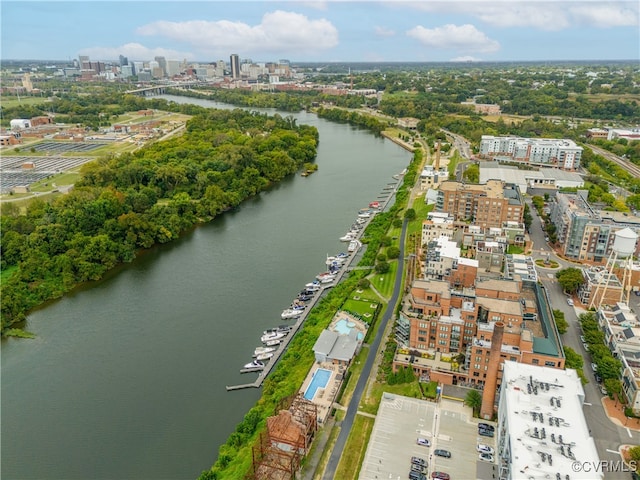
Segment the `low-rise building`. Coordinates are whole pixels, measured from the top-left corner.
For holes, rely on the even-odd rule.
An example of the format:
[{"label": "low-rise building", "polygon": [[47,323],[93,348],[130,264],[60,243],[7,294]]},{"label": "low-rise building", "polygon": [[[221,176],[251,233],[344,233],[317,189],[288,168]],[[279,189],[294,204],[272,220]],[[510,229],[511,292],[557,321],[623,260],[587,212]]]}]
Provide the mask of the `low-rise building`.
[{"label": "low-rise building", "polygon": [[504,480],[527,478],[564,478],[569,475],[572,480],[584,479],[593,480],[604,478],[601,469],[576,469],[574,465],[600,465],[596,447],[583,413],[585,393],[576,371],[571,369],[563,370],[532,365],[524,365],[505,360],[502,369],[502,383],[499,400],[497,438],[497,459],[499,463],[499,479]]},{"label": "low-rise building", "polygon": [[549,165],[568,170],[575,170],[579,167],[583,148],[577,145],[574,141],[568,139],[524,138],[513,136],[497,136],[483,135],[480,142],[479,152],[481,157],[521,162],[529,164]]}]

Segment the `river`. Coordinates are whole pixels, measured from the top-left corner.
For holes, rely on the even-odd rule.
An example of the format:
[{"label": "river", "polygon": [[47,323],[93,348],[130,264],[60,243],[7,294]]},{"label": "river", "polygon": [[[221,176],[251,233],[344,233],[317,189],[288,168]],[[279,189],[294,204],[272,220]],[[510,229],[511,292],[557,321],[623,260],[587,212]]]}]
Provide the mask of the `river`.
[{"label": "river", "polygon": [[[257,388],[227,393],[225,386],[253,380],[255,374],[241,375],[238,370],[249,360],[263,330],[283,323],[278,316],[305,284],[324,268],[325,255],[345,250],[345,244],[338,242],[356,218],[357,210],[378,199],[383,187],[409,164],[410,154],[393,143],[352,127],[328,122],[309,112],[293,114],[299,124],[316,125],[320,134],[317,162],[320,170],[308,177],[293,176],[212,222],[191,231],[173,243],[154,248],[131,263],[117,268],[101,281],[88,285],[29,315],[26,329],[37,334],[36,340],[9,339],[2,342],[1,362],[2,478],[26,480],[145,479],[192,480],[216,461],[218,450],[261,394]],[[165,96],[171,100],[221,108],[236,108],[209,101]]]}]

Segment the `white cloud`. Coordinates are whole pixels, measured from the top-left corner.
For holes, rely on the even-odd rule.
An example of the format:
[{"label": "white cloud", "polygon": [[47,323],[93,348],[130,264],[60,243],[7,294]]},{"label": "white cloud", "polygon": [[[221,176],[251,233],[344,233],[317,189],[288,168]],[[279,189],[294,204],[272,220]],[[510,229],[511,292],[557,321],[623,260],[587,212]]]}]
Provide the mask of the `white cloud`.
[{"label": "white cloud", "polygon": [[338,45],[338,30],[326,19],[312,20],[304,15],[292,12],[274,11],[264,15],[260,24],[252,26],[242,22],[234,22],[225,20],[215,21],[205,21],[199,20],[180,22],[160,21],[145,25],[137,29],[138,34],[149,36],[153,35],[187,43],[204,52],[225,52],[234,51],[240,53],[246,52],[261,53],[284,51],[287,55],[322,51]]},{"label": "white cloud", "polygon": [[376,26],[374,32],[375,30],[375,35],[381,37],[391,37],[395,35],[396,33],[395,31],[384,27]]},{"label": "white cloud", "polygon": [[190,52],[183,52],[175,50],[162,48],[150,48],[138,43],[129,43],[116,47],[91,47],[80,50],[78,55],[87,55],[93,58],[97,58],[107,60],[113,60],[118,59],[120,54],[132,60],[148,60],[158,56],[163,56],[168,59],[181,59],[196,60],[195,55]]},{"label": "white cloud", "polygon": [[639,25],[640,9],[638,2],[620,1],[606,1],[602,2],[593,0],[571,1],[540,0],[530,1],[506,0],[430,1],[426,2],[412,1],[392,1],[387,0],[386,4],[395,7],[402,6],[429,12],[470,15],[481,20],[489,25],[501,28],[533,27],[544,31],[561,30],[571,27],[576,24],[601,28],[624,26]]},{"label": "white cloud", "polygon": [[482,59],[466,55],[468,56],[462,56],[453,58],[449,61],[454,62],[475,62],[482,61]]},{"label": "white cloud", "polygon": [[639,4],[632,5],[610,4],[584,4],[569,8],[573,18],[579,23],[603,28],[631,26],[638,26],[640,22],[640,17]]},{"label": "white cloud", "polygon": [[501,48],[498,42],[489,38],[486,34],[476,29],[473,25],[467,24],[459,26],[450,24],[440,27],[429,29],[422,26],[417,26],[407,32],[407,35],[419,41],[426,47],[438,49],[451,49],[468,52],[481,52],[486,53],[495,52]]}]

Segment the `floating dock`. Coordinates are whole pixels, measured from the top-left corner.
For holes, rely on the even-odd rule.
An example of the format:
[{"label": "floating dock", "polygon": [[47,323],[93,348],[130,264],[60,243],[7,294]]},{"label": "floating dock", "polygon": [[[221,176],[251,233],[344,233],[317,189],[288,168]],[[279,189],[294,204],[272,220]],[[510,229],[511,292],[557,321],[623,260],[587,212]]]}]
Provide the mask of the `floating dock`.
[{"label": "floating dock", "polygon": [[[226,391],[231,391],[252,388],[259,388],[276,364],[280,357],[284,352],[291,341],[306,319],[309,313],[320,299],[324,291],[331,288],[341,280],[343,276],[347,274],[352,270],[360,268],[372,268],[370,267],[351,267],[357,252],[354,252],[342,266],[338,272],[335,279],[331,284],[323,285],[321,289],[314,294],[301,315],[281,342],[270,361],[261,370],[255,369],[242,369],[240,373],[260,372],[258,376],[254,382],[250,383],[236,385],[226,386]],[[362,229],[358,233],[358,240],[370,222],[375,215],[368,218]],[[380,206],[379,211],[383,211],[386,207],[390,197]],[[398,184],[394,184],[396,189]]]}]

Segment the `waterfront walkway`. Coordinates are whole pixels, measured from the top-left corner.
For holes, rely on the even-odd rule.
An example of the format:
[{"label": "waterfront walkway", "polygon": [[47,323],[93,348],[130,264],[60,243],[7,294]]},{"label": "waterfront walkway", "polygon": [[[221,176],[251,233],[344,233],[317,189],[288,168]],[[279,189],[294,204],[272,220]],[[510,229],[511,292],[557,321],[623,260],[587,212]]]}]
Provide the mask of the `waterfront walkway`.
[{"label": "waterfront walkway", "polygon": [[[260,373],[254,382],[236,385],[226,386],[226,390],[230,391],[249,388],[259,388],[266,378],[276,365],[279,359],[303,324],[310,312],[321,299],[325,291],[341,281],[344,276],[349,274],[353,269],[360,268],[356,266],[351,266],[354,262],[357,256],[357,251],[352,253],[337,273],[335,280],[331,284],[323,285],[319,291],[315,292],[312,298],[308,303],[302,314],[296,321],[289,332],[284,338],[273,356]],[[379,211],[384,211],[387,206],[399,187],[402,183],[403,178],[401,177],[396,181],[387,185],[393,185],[393,189],[386,191],[386,199],[380,205]],[[368,218],[359,231],[357,238],[358,242],[374,215]]]}]

